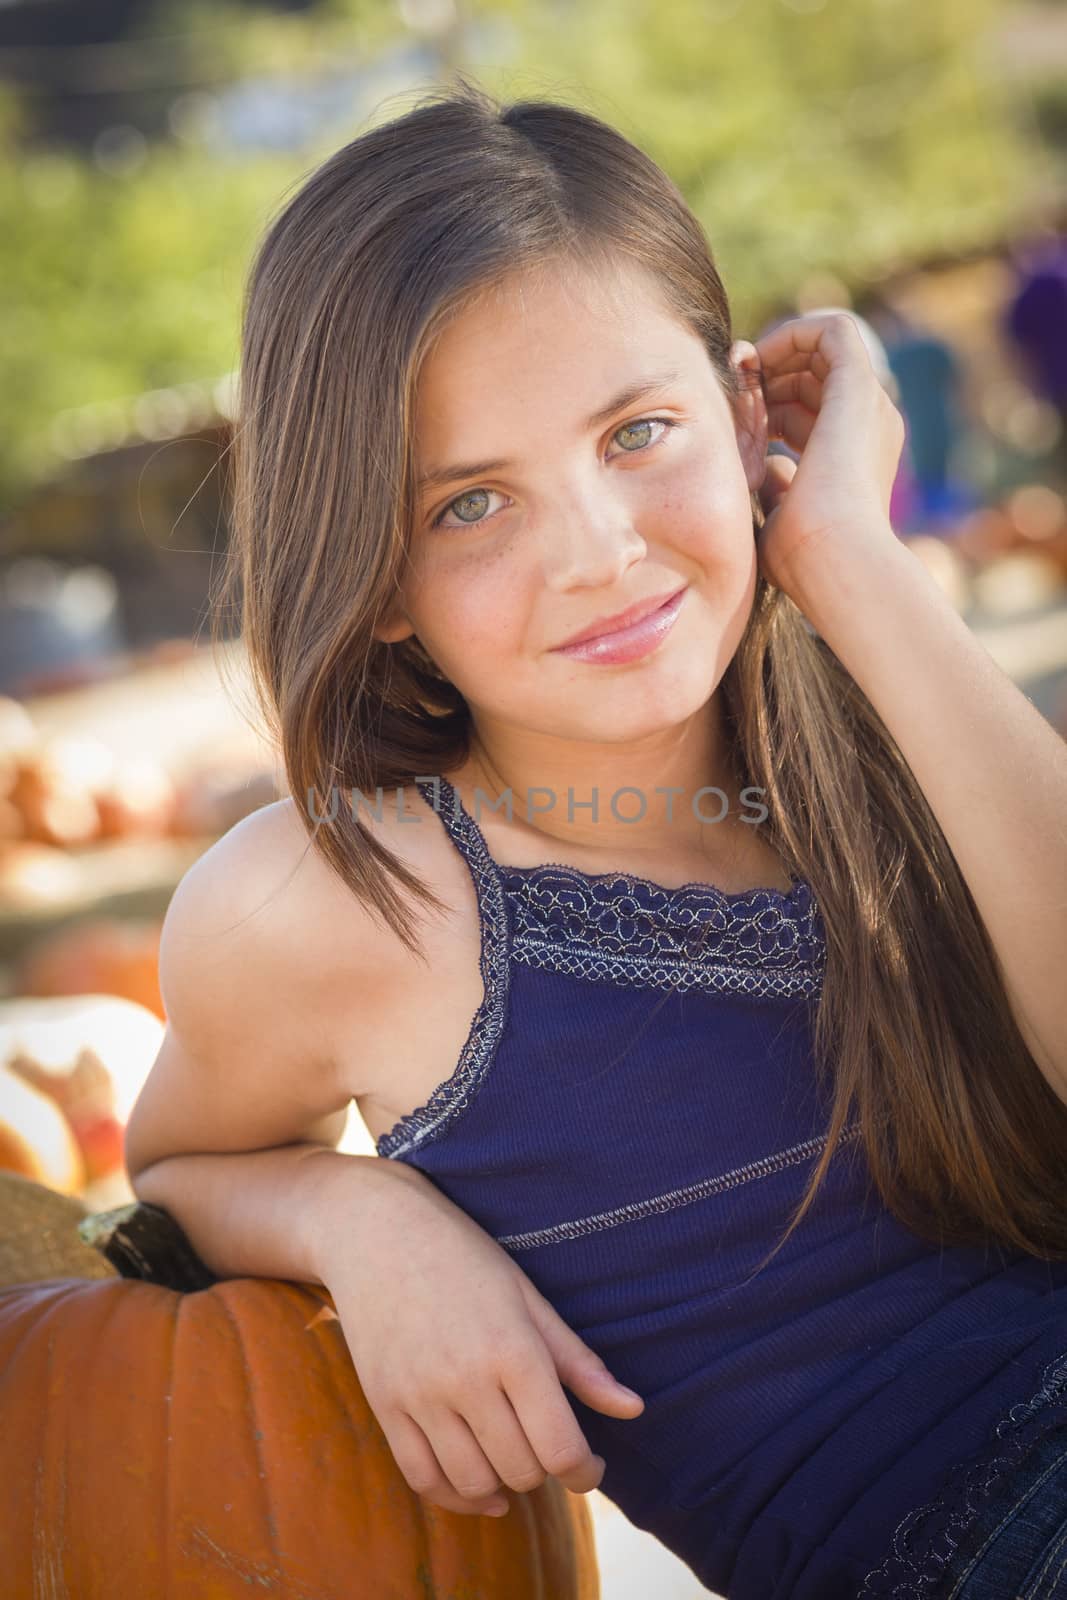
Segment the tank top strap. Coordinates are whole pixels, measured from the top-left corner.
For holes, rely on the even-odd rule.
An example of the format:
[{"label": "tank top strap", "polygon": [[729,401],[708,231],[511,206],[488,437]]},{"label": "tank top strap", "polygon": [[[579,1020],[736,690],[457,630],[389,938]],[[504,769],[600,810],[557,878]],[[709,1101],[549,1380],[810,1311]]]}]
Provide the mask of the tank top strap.
[{"label": "tank top strap", "polygon": [[415,780],[419,793],[441,822],[448,836],[466,863],[474,886],[480,929],[480,967],[486,986],[486,1000],[491,1014],[503,1006],[508,986],[508,968],[512,938],[509,902],[502,870],[492,855],[482,832],[474,818],[465,808],[457,791],[443,776],[438,775],[430,781]]},{"label": "tank top strap", "polygon": [[429,781],[417,779],[415,785],[423,799],[436,813],[453,843],[467,862],[478,882],[480,877],[490,876],[499,881],[500,875],[499,865],[492,856],[485,838],[474,817],[464,807],[458,792],[445,777],[439,775]]}]

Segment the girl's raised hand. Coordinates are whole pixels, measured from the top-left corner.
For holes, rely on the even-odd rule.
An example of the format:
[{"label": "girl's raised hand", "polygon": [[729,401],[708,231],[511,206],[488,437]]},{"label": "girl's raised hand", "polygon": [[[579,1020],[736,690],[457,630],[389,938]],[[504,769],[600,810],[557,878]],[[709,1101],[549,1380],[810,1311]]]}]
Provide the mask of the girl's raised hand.
[{"label": "girl's raised hand", "polygon": [[767,517],[756,542],[762,575],[795,598],[805,564],[832,548],[832,540],[895,540],[889,517],[890,499],[905,439],[905,421],[877,377],[863,339],[852,316],[844,311],[803,316],[782,323],[754,343],[762,363],[769,438],[781,440],[801,456],[798,464],[783,456],[771,456],[760,495]]},{"label": "girl's raised hand", "polygon": [[351,1205],[335,1189],[328,1224],[329,1238],[319,1250],[318,1269],[331,1294],[363,1391],[405,1479],[417,1494],[449,1511],[489,1515],[494,1502],[508,1509],[501,1485],[526,1493],[555,1475],[570,1491],[585,1492],[599,1486],[605,1462],[593,1454],[561,1387],[564,1383],[589,1407],[624,1420],[639,1415],[644,1402],[614,1380],[603,1362],[560,1317],[501,1246],[418,1171],[402,1167],[381,1198],[369,1201],[366,1186],[352,1185]]}]

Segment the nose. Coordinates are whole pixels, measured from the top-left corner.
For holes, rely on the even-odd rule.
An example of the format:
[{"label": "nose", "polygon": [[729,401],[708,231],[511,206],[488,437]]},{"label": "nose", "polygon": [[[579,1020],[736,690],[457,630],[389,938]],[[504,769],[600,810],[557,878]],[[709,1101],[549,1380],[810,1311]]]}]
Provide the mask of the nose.
[{"label": "nose", "polygon": [[647,544],[634,525],[629,509],[622,500],[605,493],[601,484],[581,498],[571,497],[561,501],[558,514],[551,517],[546,528],[543,562],[546,587],[563,592],[576,588],[613,588],[631,566],[642,560],[647,553]]}]

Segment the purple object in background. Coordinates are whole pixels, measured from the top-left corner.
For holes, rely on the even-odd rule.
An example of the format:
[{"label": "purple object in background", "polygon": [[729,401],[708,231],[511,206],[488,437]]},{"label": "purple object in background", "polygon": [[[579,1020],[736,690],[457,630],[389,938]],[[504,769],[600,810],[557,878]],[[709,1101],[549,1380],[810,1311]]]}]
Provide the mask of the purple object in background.
[{"label": "purple object in background", "polygon": [[1005,310],[1004,324],[1032,375],[1035,385],[1042,396],[1063,411],[1067,409],[1067,239],[1061,236],[1031,249],[1021,248],[1014,253],[1018,277],[1017,291]]}]

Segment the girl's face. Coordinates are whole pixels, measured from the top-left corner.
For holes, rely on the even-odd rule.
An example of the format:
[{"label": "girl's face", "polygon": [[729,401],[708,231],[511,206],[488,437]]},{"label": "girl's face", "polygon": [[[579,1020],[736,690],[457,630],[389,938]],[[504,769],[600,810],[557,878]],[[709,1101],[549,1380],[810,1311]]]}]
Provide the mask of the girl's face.
[{"label": "girl's face", "polygon": [[[745,391],[734,414],[700,340],[665,309],[652,279],[627,262],[595,277],[569,266],[513,277],[449,322],[422,366],[414,418],[416,473],[432,480],[421,491],[401,602],[375,636],[394,641],[414,633],[437,666],[464,696],[484,744],[504,748],[519,734],[594,746],[635,741],[695,716],[711,697],[740,640],[751,608],[757,572],[750,497],[766,473],[766,414],[760,389]],[[685,593],[674,625],[651,653],[621,665],[582,661],[555,650],[575,634],[642,601],[671,594],[684,585]],[[732,358],[758,371],[755,348],[739,341]]]}]

